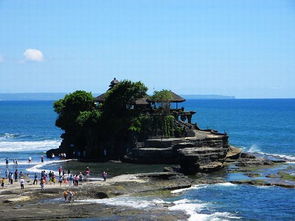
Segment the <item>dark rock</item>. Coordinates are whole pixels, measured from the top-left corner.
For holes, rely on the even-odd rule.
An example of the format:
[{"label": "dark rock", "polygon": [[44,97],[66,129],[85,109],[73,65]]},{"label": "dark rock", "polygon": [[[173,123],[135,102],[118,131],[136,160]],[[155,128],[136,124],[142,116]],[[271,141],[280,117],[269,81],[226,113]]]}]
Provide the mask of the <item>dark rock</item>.
[{"label": "dark rock", "polygon": [[98,192],[95,194],[96,198],[100,199],[109,198],[107,194],[103,192]]}]

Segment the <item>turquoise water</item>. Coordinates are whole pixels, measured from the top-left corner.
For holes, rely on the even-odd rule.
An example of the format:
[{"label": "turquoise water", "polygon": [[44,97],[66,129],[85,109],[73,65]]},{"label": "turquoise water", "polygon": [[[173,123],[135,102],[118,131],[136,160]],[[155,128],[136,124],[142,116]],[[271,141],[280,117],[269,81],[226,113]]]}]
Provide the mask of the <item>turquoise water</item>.
[{"label": "turquoise water", "polygon": [[[212,128],[229,134],[231,143],[248,151],[264,153],[284,157],[291,161],[295,159],[295,99],[270,99],[244,100],[236,99],[234,100],[189,100],[182,105],[188,110],[193,110],[197,112],[193,119],[202,128]],[[168,200],[177,204],[170,209],[183,209],[191,215],[191,220],[232,220],[236,219],[247,220],[294,220],[295,214],[295,190],[276,187],[268,187],[264,188],[244,185],[227,184],[203,185],[188,190],[179,195]],[[14,170],[16,166],[12,164],[12,159],[17,159],[19,163],[18,167],[21,171],[29,168],[30,172],[38,171],[41,154],[48,149],[58,147],[60,140],[59,136],[63,132],[54,126],[56,116],[52,107],[53,102],[47,101],[0,101],[0,173],[4,175],[5,157],[10,159],[9,169]],[[33,157],[33,163],[28,165],[27,160],[29,156]],[[50,169],[51,163],[45,166]],[[59,162],[56,158],[55,167]],[[46,164],[51,162],[46,159]]]}]

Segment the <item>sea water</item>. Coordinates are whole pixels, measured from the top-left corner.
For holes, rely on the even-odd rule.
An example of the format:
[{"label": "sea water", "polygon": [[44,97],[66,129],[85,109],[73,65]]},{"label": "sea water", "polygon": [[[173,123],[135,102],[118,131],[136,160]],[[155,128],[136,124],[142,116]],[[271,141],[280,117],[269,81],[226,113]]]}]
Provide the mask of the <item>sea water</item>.
[{"label": "sea water", "polygon": [[[232,100],[189,100],[181,104],[185,109],[196,111],[193,120],[201,129],[215,129],[229,134],[231,144],[241,147],[246,151],[264,153],[275,156],[281,156],[294,163],[295,157],[295,99],[234,99]],[[190,215],[190,220],[294,220],[295,214],[295,190],[278,187],[260,187],[245,185],[236,185],[229,183],[224,184],[200,185],[184,190],[179,191],[175,196],[167,199],[153,198],[115,198],[107,200],[103,203],[115,205],[123,205],[125,201],[129,206],[141,204],[141,208],[157,206],[159,202],[174,203],[169,209],[174,210],[183,210]],[[9,170],[15,170],[12,159],[17,159],[19,164],[17,169],[32,173],[38,172],[45,167],[49,169],[56,167],[60,161],[56,159],[51,160],[45,159],[45,163],[40,164],[40,158],[46,150],[59,147],[60,141],[60,134],[63,132],[54,126],[56,115],[53,110],[53,101],[0,101],[0,174],[4,176],[5,164],[5,158],[9,159]],[[29,165],[28,158],[33,157],[33,162]]]}]

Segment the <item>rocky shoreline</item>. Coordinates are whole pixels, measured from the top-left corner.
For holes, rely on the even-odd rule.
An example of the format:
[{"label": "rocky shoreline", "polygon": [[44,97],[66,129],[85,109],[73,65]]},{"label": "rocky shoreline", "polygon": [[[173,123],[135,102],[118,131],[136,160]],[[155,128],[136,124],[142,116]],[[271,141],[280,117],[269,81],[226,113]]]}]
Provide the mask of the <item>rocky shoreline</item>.
[{"label": "rocky shoreline", "polygon": [[[171,196],[171,190],[185,189],[198,184],[210,184],[228,182],[236,184],[242,184],[264,186],[277,186],[287,188],[295,188],[295,167],[286,164],[284,159],[271,160],[266,158],[258,157],[254,154],[247,153],[243,153],[237,148],[231,147],[231,151],[227,153],[227,158],[225,162],[225,168],[217,172],[209,173],[199,173],[189,177],[177,172],[178,168],[165,168],[166,172],[139,173],[133,174],[125,174],[113,177],[109,179],[105,182],[100,180],[83,182],[78,187],[70,187],[67,185],[47,185],[44,191],[41,191],[39,185],[32,185],[32,180],[28,179],[24,190],[21,190],[18,184],[6,187],[0,191],[0,211],[2,215],[2,220],[61,220],[95,218],[103,220],[186,220],[190,217],[183,211],[174,211],[168,209],[174,204],[166,204],[160,203],[152,208],[139,208],[121,205],[113,205],[102,203],[98,200],[113,199],[126,196],[138,197],[147,196]],[[62,198],[64,190],[69,190],[76,192],[75,201],[72,203],[65,203]],[[238,179],[228,180],[228,176],[237,176]],[[243,176],[242,180],[239,176]]]}]

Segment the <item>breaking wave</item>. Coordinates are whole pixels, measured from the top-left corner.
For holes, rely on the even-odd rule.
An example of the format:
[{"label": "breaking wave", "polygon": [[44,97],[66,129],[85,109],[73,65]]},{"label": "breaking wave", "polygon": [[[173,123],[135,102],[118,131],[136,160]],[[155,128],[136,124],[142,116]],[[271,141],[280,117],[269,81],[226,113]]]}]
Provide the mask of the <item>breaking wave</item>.
[{"label": "breaking wave", "polygon": [[140,209],[151,208],[155,208],[159,206],[160,204],[164,204],[166,202],[161,199],[152,199],[152,200],[148,198],[144,199],[145,198],[133,197],[127,196],[124,196],[120,197],[113,198],[99,199],[94,199],[80,200],[76,200],[76,202],[91,203],[96,203],[109,205],[116,206],[123,206],[136,208]]},{"label": "breaking wave", "polygon": [[262,151],[258,145],[254,144],[249,147],[251,148],[246,148],[244,147],[243,149],[248,152],[251,153],[255,153],[267,156],[269,156],[281,159],[288,161],[294,162],[295,160],[295,156],[282,154],[268,153]]},{"label": "breaking wave", "polygon": [[61,141],[59,140],[45,140],[41,141],[11,141],[13,142],[5,141],[1,141],[0,144],[0,151],[3,152],[17,152],[36,151],[46,151],[53,148],[58,148],[60,144]]},{"label": "breaking wave", "polygon": [[184,211],[190,216],[188,220],[190,221],[201,220],[199,221],[212,220],[223,220],[236,219],[240,219],[240,217],[235,216],[235,215],[228,212],[214,212],[210,214],[206,213],[202,213],[202,210],[204,210],[208,209],[209,204],[198,200],[194,200],[182,199],[174,202],[174,206],[169,207],[169,210],[180,210]]}]

